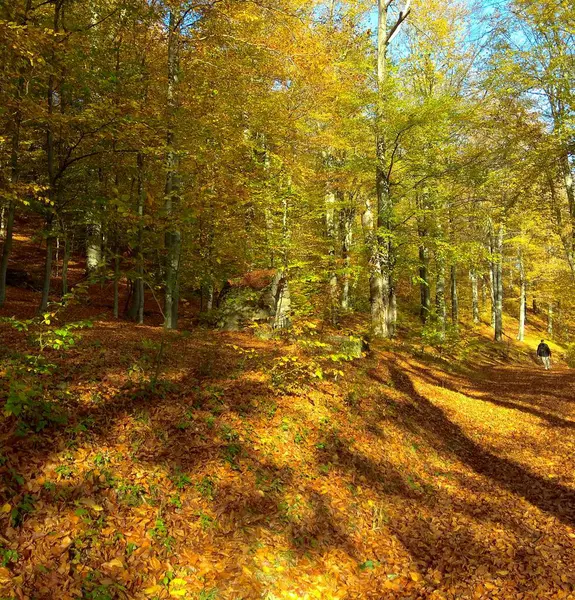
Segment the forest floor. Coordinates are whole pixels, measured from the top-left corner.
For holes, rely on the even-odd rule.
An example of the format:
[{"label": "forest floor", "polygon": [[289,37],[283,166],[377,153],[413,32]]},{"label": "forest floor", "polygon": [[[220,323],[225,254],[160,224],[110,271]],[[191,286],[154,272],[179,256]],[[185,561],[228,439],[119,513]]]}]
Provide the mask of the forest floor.
[{"label": "forest floor", "polygon": [[[315,342],[321,338],[311,321],[298,339],[262,340],[249,333],[219,333],[203,328],[165,334],[160,327],[115,322],[92,303],[69,310],[63,322],[96,314],[92,326],[70,331],[76,342],[62,350],[40,349],[29,338],[43,329],[18,332],[8,323],[0,323],[1,397],[13,390],[52,401],[66,420],[44,422],[0,416],[0,598],[109,600],[117,598],[264,599],[575,599],[575,372],[559,364],[549,373],[525,359],[516,343],[491,351],[479,330],[474,341],[482,356],[461,364],[401,345],[375,346],[361,359],[338,361]],[[38,293],[11,289],[3,315],[22,317],[32,312]],[[28,375],[17,368],[30,364]]]}]

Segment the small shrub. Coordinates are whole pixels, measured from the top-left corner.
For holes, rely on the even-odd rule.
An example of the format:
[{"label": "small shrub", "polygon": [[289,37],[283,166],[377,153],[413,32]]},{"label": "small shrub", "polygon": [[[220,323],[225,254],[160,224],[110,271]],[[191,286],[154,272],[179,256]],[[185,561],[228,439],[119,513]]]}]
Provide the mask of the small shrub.
[{"label": "small shrub", "polygon": [[215,483],[214,479],[209,476],[205,476],[196,484],[196,488],[202,497],[213,501],[215,494]]},{"label": "small shrub", "polygon": [[21,525],[26,515],[32,513],[34,509],[35,502],[35,498],[31,495],[25,494],[22,498],[20,502],[11,510],[10,517],[12,526],[16,527]]},{"label": "small shrub", "polygon": [[178,470],[175,474],[173,474],[170,478],[172,482],[178,491],[182,491],[185,487],[192,483],[192,481],[188,475],[183,472]]},{"label": "small shrub", "polygon": [[172,536],[168,535],[168,530],[162,518],[157,518],[155,524],[155,525],[150,531],[150,536],[155,540],[161,544],[168,552],[172,551],[175,540]]},{"label": "small shrub", "polygon": [[575,368],[575,343],[572,343],[567,346],[567,349],[565,355],[565,360],[569,368]]},{"label": "small shrub", "polygon": [[145,488],[137,484],[127,484],[121,481],[116,489],[119,500],[128,506],[132,506],[133,507],[142,505],[145,495]]},{"label": "small shrub", "polygon": [[70,466],[66,465],[61,465],[55,468],[55,473],[62,479],[69,479],[73,477],[74,475],[74,471]]},{"label": "small shrub", "polygon": [[226,462],[235,470],[239,468],[237,464],[236,460],[241,453],[241,446],[235,443],[231,443],[226,446],[223,450],[223,457]]},{"label": "small shrub", "polygon": [[10,564],[16,563],[19,558],[18,552],[14,550],[0,546],[0,566],[6,567]]},{"label": "small shrub", "polygon": [[206,531],[216,526],[216,522],[214,518],[209,515],[205,513],[201,512],[198,516],[199,517],[200,525],[203,531]]}]

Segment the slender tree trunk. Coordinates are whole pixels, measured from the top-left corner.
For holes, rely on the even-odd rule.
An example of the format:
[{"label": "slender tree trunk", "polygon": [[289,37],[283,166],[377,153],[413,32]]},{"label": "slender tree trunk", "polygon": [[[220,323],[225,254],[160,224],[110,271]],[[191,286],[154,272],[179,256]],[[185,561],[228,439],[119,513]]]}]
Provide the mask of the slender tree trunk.
[{"label": "slender tree trunk", "polygon": [[386,162],[387,146],[383,129],[383,119],[382,108],[387,76],[387,40],[388,32],[387,13],[389,5],[385,0],[378,0],[378,31],[377,64],[378,97],[376,115],[376,184],[377,206],[377,227],[372,245],[372,256],[370,262],[370,295],[373,335],[380,337],[391,337],[390,324],[391,319],[390,308],[390,249],[392,205],[386,169]]},{"label": "slender tree trunk", "polygon": [[575,181],[571,165],[568,151],[563,153],[561,160],[561,165],[564,184],[568,202],[571,230],[571,236],[569,254],[571,257],[575,257]]},{"label": "slender tree trunk", "polygon": [[120,263],[119,250],[116,244],[114,255],[114,271],[113,294],[113,315],[116,320],[119,316],[119,292],[120,270]]},{"label": "slender tree trunk", "polygon": [[7,212],[7,204],[3,202],[2,203],[0,210],[0,235],[1,239],[6,237],[7,224],[6,220]]},{"label": "slender tree trunk", "polygon": [[431,309],[431,298],[429,276],[429,253],[425,243],[421,241],[421,234],[420,234],[419,257],[420,298],[420,318],[423,323],[425,323],[429,317]]},{"label": "slender tree trunk", "polygon": [[208,285],[207,289],[206,308],[207,312],[212,311],[214,302],[214,287],[213,282]]},{"label": "slender tree trunk", "polygon": [[[54,234],[53,230],[54,210],[59,204],[59,193],[56,172],[56,146],[54,138],[53,125],[54,102],[56,90],[54,73],[51,72],[48,79],[47,101],[48,115],[48,120],[46,132],[46,148],[48,179],[48,195],[50,202],[46,219],[46,254],[42,295],[38,312],[46,312],[49,298],[53,257]],[[60,12],[63,4],[63,0],[55,0],[54,5],[54,33],[59,31]],[[52,62],[55,63],[55,50],[52,50]]]},{"label": "slender tree trunk", "polygon": [[522,248],[520,248],[518,254],[518,260],[520,283],[520,299],[519,322],[519,328],[517,338],[519,341],[523,341],[525,336],[526,308],[526,282]]},{"label": "slender tree trunk", "polygon": [[498,234],[494,237],[494,255],[492,258],[493,284],[494,304],[493,302],[494,316],[494,340],[500,343],[503,339],[503,322],[502,320],[503,314],[503,241],[504,229],[503,224],[499,224]]},{"label": "slender tree trunk", "polygon": [[[400,11],[395,23],[389,28],[388,11],[392,1],[388,0],[378,0],[377,73],[377,87],[378,95],[375,114],[377,222],[376,241],[372,250],[378,254],[372,257],[370,279],[370,297],[372,308],[372,328],[375,335],[382,337],[392,337],[395,333],[397,318],[397,301],[394,270],[396,262],[396,249],[393,239],[394,217],[394,205],[390,185],[390,170],[388,164],[388,146],[385,133],[383,109],[388,77],[387,48],[409,15],[410,0],[406,0],[404,8]],[[380,299],[376,298],[373,294],[381,294]]]},{"label": "slender tree trunk", "polygon": [[13,240],[13,232],[15,213],[15,203],[11,200],[8,205],[8,211],[6,222],[6,234],[3,245],[2,256],[0,260],[0,308],[4,304],[6,297],[6,277],[8,266],[9,258],[11,251]]},{"label": "slender tree trunk", "polygon": [[58,234],[55,239],[55,251],[54,274],[56,278],[59,276],[59,270],[60,248],[60,237]]},{"label": "slender tree trunk", "polygon": [[[373,212],[368,199],[362,217],[362,222],[366,244],[369,254],[369,269],[370,277],[369,281],[370,289],[371,321],[372,331],[375,336],[380,337],[387,337],[386,322],[386,308],[383,303],[384,293],[384,282],[381,271],[380,254],[377,248],[377,239]],[[388,297],[387,292],[385,297]]]},{"label": "slender tree trunk", "polygon": [[459,306],[457,284],[457,270],[456,265],[451,265],[450,274],[450,281],[451,303],[451,317],[453,325],[457,328],[459,321]]},{"label": "slender tree trunk", "polygon": [[436,260],[437,279],[436,280],[436,314],[440,332],[444,335],[446,330],[447,316],[447,308],[445,294],[445,263],[443,257],[437,255]]},{"label": "slender tree trunk", "polygon": [[51,285],[51,277],[53,257],[54,236],[52,230],[52,219],[50,216],[46,222],[46,230],[47,234],[46,243],[46,253],[43,283],[41,302],[39,308],[39,313],[43,313],[46,312],[48,304]]},{"label": "slender tree trunk", "polygon": [[558,196],[554,179],[552,173],[547,173],[547,179],[549,187],[551,200],[551,214],[555,221],[557,232],[560,237],[571,272],[572,277],[575,281],[575,216],[572,212],[575,208],[575,191],[573,188],[573,183],[569,162],[567,159],[567,164],[562,166],[565,174],[564,181],[567,193],[569,210],[571,225],[571,231],[567,232],[564,226],[561,204]]},{"label": "slender tree trunk", "polygon": [[490,276],[484,273],[481,279],[481,312],[484,312],[487,304],[487,292],[490,287],[490,281],[489,283]]},{"label": "slender tree trunk", "polygon": [[[12,123],[10,164],[11,194],[15,193],[15,187],[18,183],[20,175],[20,144],[22,121],[22,100],[25,90],[25,80],[22,72],[20,72],[16,89],[17,104]],[[6,277],[10,255],[13,244],[13,234],[16,204],[12,195],[8,201],[7,207],[2,204],[3,216],[3,234],[4,240],[0,262],[0,308],[4,304],[6,296]],[[20,25],[26,25],[29,13],[32,8],[32,0],[26,0],[24,10],[18,21]]]},{"label": "slender tree trunk", "polygon": [[137,300],[135,304],[138,324],[143,324],[144,320],[144,307],[145,299],[144,276],[143,230],[143,222],[145,202],[144,167],[144,158],[142,153],[138,153],[137,161],[138,167],[138,188],[137,213],[138,219],[137,248],[137,276],[135,284],[136,294]]},{"label": "slender tree trunk", "polygon": [[553,302],[549,302],[548,308],[547,323],[547,333],[550,338],[552,338],[554,333],[554,306]]},{"label": "slender tree trunk", "polygon": [[496,250],[495,235],[492,221],[489,219],[489,231],[488,235],[489,257],[490,264],[489,275],[490,302],[491,308],[491,327],[495,330],[496,314],[496,299],[497,295],[496,288],[497,284],[496,261]]},{"label": "slender tree trunk", "polygon": [[490,268],[489,276],[490,282],[490,291],[491,313],[491,327],[495,330],[496,298],[496,293],[495,289],[496,281],[495,268],[495,263],[492,262]]},{"label": "slender tree trunk", "polygon": [[62,296],[66,296],[68,293],[68,270],[70,255],[70,242],[66,233],[65,232],[64,243],[64,248],[62,264]]},{"label": "slender tree trunk", "polygon": [[390,250],[389,254],[390,260],[390,270],[388,276],[389,303],[388,318],[388,327],[389,337],[394,337],[396,333],[397,321],[397,295],[395,279],[395,262],[396,258],[395,251],[390,242]]},{"label": "slender tree trunk", "polygon": [[342,286],[341,295],[341,308],[345,311],[349,310],[351,305],[350,300],[351,259],[351,251],[353,231],[353,223],[355,215],[355,209],[350,206],[345,206],[340,213],[340,225],[341,253],[343,264]]},{"label": "slender tree trunk", "polygon": [[474,324],[479,324],[480,322],[479,297],[478,280],[476,269],[472,268],[469,275],[470,276],[472,297],[472,318]]},{"label": "slender tree trunk", "polygon": [[289,286],[288,274],[289,270],[289,251],[291,236],[291,231],[289,215],[290,209],[291,187],[291,178],[287,186],[287,193],[283,195],[282,204],[282,228],[280,250],[281,248],[281,260],[282,266],[277,275],[277,287],[274,296],[276,309],[272,327],[281,329],[289,327],[291,314],[291,294]]},{"label": "slender tree trunk", "polygon": [[178,324],[179,288],[179,276],[181,245],[181,233],[176,224],[179,205],[179,193],[178,162],[175,145],[176,141],[175,129],[176,89],[178,81],[179,59],[179,47],[180,15],[171,10],[169,14],[168,51],[168,76],[167,99],[168,128],[166,143],[167,152],[166,159],[165,212],[168,223],[168,230],[165,237],[165,244],[167,251],[165,282],[165,305],[164,312],[166,329],[176,329]]},{"label": "slender tree trunk", "polygon": [[336,267],[336,227],[335,222],[336,206],[336,195],[332,192],[327,192],[325,199],[326,234],[328,242],[328,283],[329,305],[329,319],[332,325],[336,325],[338,318],[338,285]]},{"label": "slender tree trunk", "polygon": [[423,323],[426,323],[431,313],[431,289],[429,277],[429,249],[427,239],[429,235],[428,216],[429,204],[427,191],[418,192],[416,195],[416,205],[419,212],[417,220],[418,245],[419,265],[420,305],[420,318]]},{"label": "slender tree trunk", "polygon": [[92,222],[87,225],[86,248],[86,270],[89,275],[96,272],[102,261],[102,225],[100,219],[94,215],[92,217]]}]

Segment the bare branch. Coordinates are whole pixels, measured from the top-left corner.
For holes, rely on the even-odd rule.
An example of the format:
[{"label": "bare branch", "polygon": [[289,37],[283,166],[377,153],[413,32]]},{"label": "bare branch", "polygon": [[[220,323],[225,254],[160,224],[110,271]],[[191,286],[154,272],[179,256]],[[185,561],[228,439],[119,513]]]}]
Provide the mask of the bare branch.
[{"label": "bare branch", "polygon": [[411,10],[410,6],[411,4],[411,0],[407,0],[404,8],[400,12],[396,22],[389,32],[385,42],[386,46],[390,44],[399,32],[403,24],[406,20],[410,14]]}]

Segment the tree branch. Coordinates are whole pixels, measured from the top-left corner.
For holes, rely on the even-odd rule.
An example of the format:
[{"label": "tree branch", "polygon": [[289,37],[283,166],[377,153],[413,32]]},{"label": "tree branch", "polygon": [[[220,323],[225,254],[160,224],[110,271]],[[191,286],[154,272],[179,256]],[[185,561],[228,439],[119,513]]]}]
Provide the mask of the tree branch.
[{"label": "tree branch", "polygon": [[385,41],[385,45],[388,46],[399,32],[403,24],[406,20],[410,14],[411,10],[410,5],[412,0],[407,0],[404,8],[400,12],[398,18],[396,22],[389,32]]}]

